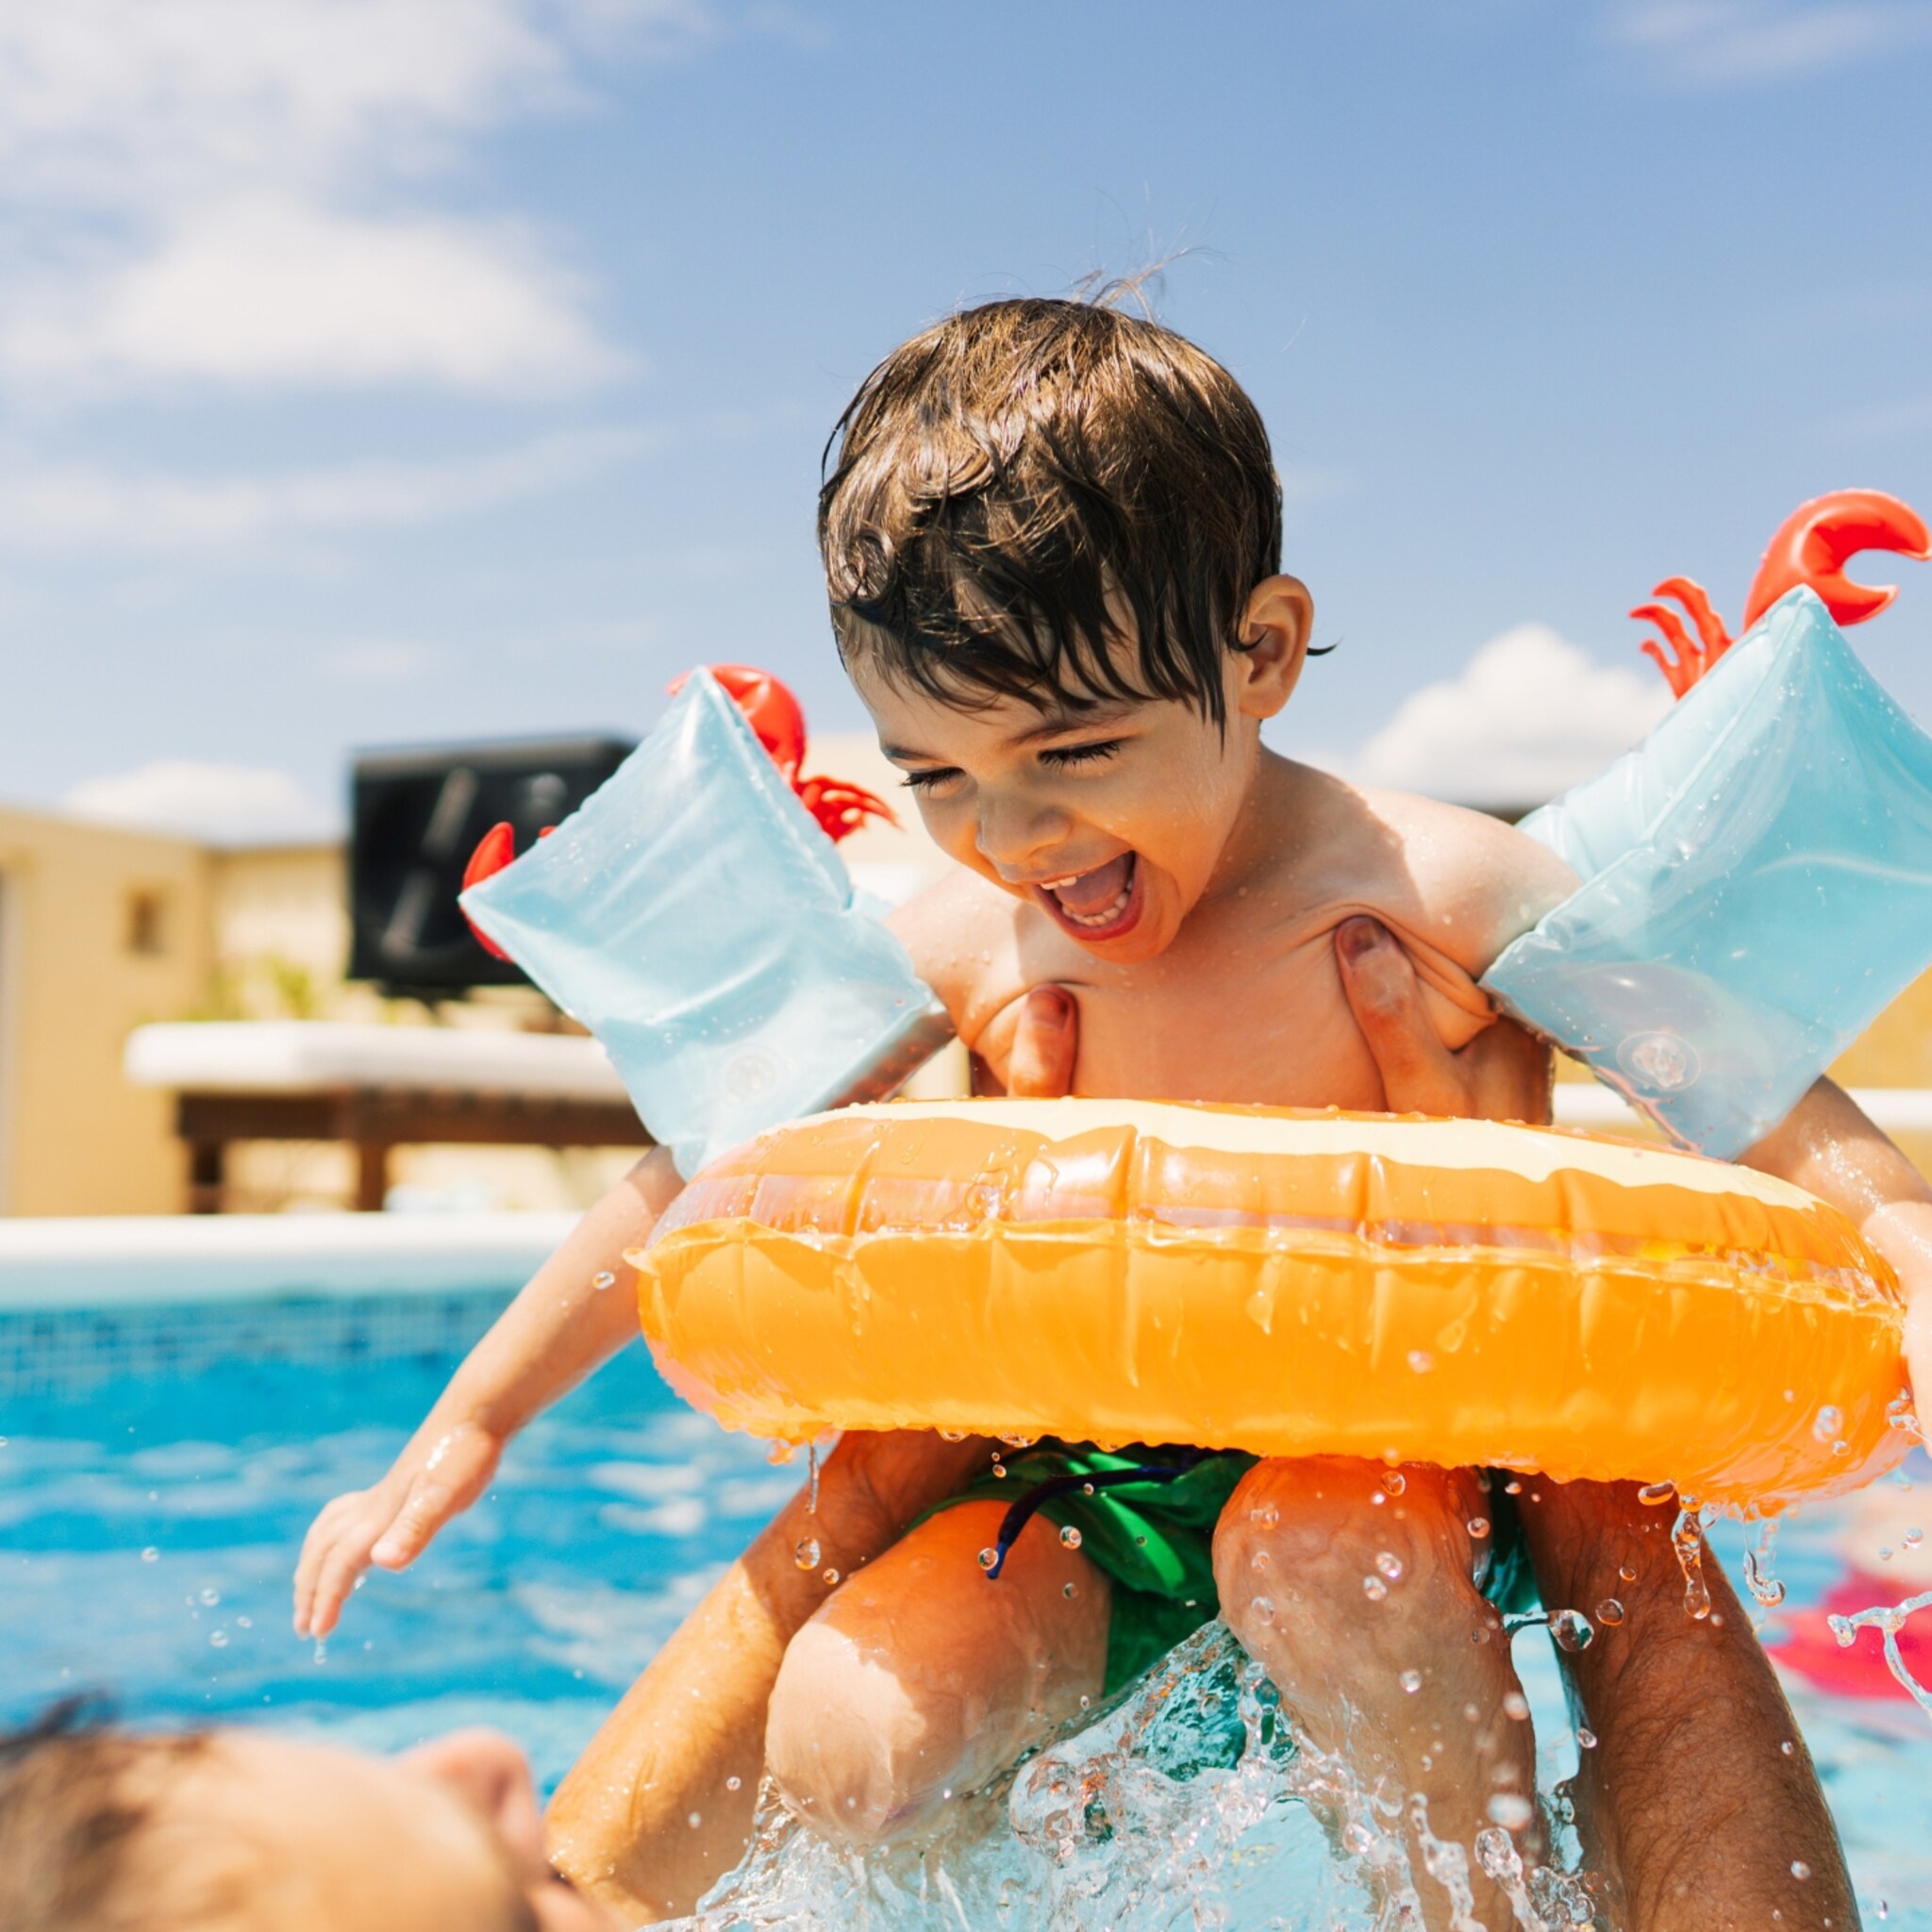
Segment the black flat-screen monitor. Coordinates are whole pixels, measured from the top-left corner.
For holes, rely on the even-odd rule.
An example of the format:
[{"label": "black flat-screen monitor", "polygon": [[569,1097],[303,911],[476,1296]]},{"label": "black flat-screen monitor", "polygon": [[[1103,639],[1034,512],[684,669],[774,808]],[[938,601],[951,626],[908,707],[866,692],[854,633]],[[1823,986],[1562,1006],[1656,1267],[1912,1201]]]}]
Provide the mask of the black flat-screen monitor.
[{"label": "black flat-screen monitor", "polygon": [[464,868],[483,834],[500,821],[513,825],[520,853],[547,826],[559,823],[613,773],[634,746],[621,738],[584,737],[365,751],[353,761],[349,883],[353,936],[349,975],[397,994],[443,999],[477,987],[524,983],[520,969],[487,953],[470,931],[457,901]]}]

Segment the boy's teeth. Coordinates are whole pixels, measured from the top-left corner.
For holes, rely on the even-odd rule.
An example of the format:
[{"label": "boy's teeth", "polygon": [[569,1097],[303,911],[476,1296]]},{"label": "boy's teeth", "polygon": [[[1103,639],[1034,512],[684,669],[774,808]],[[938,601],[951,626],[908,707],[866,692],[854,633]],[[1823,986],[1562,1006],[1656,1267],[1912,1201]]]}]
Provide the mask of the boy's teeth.
[{"label": "boy's teeth", "polygon": [[1134,881],[1134,855],[1128,853],[1089,872],[1048,883],[1044,889],[1055,894],[1062,918],[1078,926],[1096,929],[1112,924],[1123,914],[1130,898]]}]

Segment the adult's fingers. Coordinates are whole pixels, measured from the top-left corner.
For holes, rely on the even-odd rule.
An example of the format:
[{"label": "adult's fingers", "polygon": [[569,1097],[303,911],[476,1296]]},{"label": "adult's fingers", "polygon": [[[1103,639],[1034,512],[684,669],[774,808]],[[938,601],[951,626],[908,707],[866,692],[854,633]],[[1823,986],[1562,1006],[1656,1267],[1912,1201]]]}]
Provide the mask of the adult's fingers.
[{"label": "adult's fingers", "polygon": [[1467,1072],[1474,1112],[1482,1118],[1546,1125],[1552,1119],[1554,1068],[1551,1054],[1544,1044],[1509,1020],[1499,1020],[1479,1035],[1457,1057]]},{"label": "adult's fingers", "polygon": [[1046,985],[1032,989],[1024,1003],[1008,1063],[1008,1091],[1015,1097],[1058,1098],[1071,1093],[1077,1048],[1077,1009],[1072,995],[1059,986]]},{"label": "adult's fingers", "polygon": [[1382,1076],[1389,1110],[1458,1116],[1470,1111],[1471,1096],[1465,1069],[1441,1041],[1426,1011],[1414,970],[1406,951],[1376,920],[1362,915],[1343,922],[1337,931],[1336,950],[1344,993]]}]

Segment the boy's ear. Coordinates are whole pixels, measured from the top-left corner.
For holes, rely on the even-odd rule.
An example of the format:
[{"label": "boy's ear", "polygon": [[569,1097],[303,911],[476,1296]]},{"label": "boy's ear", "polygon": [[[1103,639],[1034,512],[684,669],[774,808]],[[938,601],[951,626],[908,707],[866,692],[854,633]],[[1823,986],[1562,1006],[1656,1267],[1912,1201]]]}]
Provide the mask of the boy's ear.
[{"label": "boy's ear", "polygon": [[1286,705],[1301,675],[1312,629],[1313,608],[1311,593],[1298,578],[1279,574],[1262,580],[1249,596],[1239,635],[1244,648],[1233,655],[1236,708],[1242,714],[1264,720],[1276,714]]}]

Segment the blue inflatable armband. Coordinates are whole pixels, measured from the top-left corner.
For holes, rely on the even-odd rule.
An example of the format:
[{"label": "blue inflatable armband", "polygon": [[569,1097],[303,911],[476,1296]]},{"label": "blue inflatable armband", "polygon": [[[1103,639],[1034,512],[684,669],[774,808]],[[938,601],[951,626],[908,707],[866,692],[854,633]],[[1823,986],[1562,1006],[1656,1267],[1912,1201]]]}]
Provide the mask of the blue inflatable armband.
[{"label": "blue inflatable armband", "polygon": [[714,677],[696,671],[651,735],[556,833],[462,894],[464,911],[558,1004],[602,1041],[646,1124],[688,1177],[717,1154],[783,1121],[856,1099],[884,1097],[951,1037],[951,1024],[895,937],[857,903],[845,868]]},{"label": "blue inflatable armband", "polygon": [[1690,690],[1642,743],[1602,774],[1524,820],[1521,827],[1564,858],[1585,882],[1573,896],[1503,953],[1482,981],[1512,1015],[1578,1057],[1680,1142],[1729,1158],[1774,1129],[1828,1064],[1932,960],[1932,744],[1863,668],[1813,592],[1790,592]]}]

